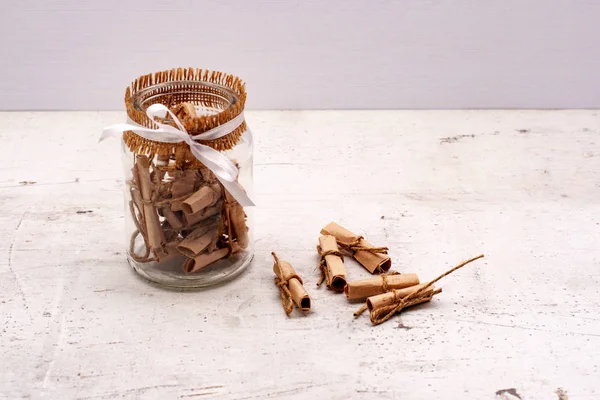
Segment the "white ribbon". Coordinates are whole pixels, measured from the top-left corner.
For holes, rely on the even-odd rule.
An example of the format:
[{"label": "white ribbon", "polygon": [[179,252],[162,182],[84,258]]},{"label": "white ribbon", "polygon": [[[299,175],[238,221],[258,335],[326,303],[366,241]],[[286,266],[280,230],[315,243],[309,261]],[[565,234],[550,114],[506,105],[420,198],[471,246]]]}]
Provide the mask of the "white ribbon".
[{"label": "white ribbon", "polygon": [[[194,136],[190,136],[178,118],[165,106],[161,104],[153,104],[147,108],[146,113],[149,118],[158,125],[159,129],[150,129],[137,124],[114,124],[104,129],[99,140],[100,142],[110,137],[121,138],[125,131],[133,131],[138,135],[149,140],[165,143],[175,143],[184,142],[188,144],[193,155],[208,168],[212,171],[225,188],[236,200],[243,207],[255,205],[243,189],[237,182],[238,169],[233,162],[220,152],[208,146],[196,142],[195,140],[213,140],[225,136],[242,124],[244,117],[242,112],[235,118],[206,132]],[[168,112],[178,128],[155,121],[155,117],[164,118]]]}]

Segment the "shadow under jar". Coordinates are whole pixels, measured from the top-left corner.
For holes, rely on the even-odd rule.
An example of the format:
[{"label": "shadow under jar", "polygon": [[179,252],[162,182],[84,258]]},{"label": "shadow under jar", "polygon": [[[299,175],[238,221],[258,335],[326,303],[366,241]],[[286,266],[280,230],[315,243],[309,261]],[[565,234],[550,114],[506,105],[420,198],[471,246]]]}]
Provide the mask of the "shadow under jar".
[{"label": "shadow under jar", "polygon": [[[252,223],[250,207],[242,207],[211,170],[195,157],[187,142],[167,143],[149,140],[130,130],[123,133],[123,162],[125,177],[125,206],[128,260],[133,269],[143,277],[160,284],[173,287],[202,287],[212,285],[234,277],[248,266],[253,256]],[[245,85],[239,78],[227,74],[196,69],[176,69],[139,77],[126,91],[125,100],[129,122],[149,128],[157,128],[156,122],[177,127],[177,119],[191,137],[228,126],[224,135],[213,140],[196,140],[226,156],[238,170],[237,180],[242,192],[252,195],[253,137],[242,116],[246,98]],[[159,103],[165,106],[173,113],[153,122],[146,113],[149,106]]]}]

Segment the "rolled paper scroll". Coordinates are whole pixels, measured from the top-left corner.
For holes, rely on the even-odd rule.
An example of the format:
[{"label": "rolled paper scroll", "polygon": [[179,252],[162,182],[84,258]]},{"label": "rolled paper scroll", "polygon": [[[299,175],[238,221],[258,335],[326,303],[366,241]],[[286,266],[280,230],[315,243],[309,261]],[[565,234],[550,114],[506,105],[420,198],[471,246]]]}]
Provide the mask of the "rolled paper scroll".
[{"label": "rolled paper scroll", "polygon": [[387,248],[383,247],[377,248],[367,241],[361,236],[355,234],[334,222],[332,222],[321,229],[321,234],[326,235],[331,235],[335,237],[339,246],[346,250],[351,252],[353,257],[371,273],[380,273],[389,270],[391,266],[391,260],[387,253]]},{"label": "rolled paper scroll", "polygon": [[346,284],[344,291],[349,300],[361,300],[371,296],[373,296],[387,292],[393,289],[399,289],[411,287],[420,284],[417,274],[411,273],[406,274],[382,274],[376,277],[352,281]]},{"label": "rolled paper scroll", "polygon": [[202,209],[197,212],[193,214],[183,214],[183,221],[185,222],[185,226],[189,227],[201,221],[209,218],[221,213],[222,209],[222,202],[219,202],[214,205],[208,208]]},{"label": "rolled paper scroll", "polygon": [[152,200],[158,208],[159,213],[162,213],[162,206],[157,205],[166,202],[171,202],[172,188],[173,182],[167,182],[159,181],[154,183],[154,191]]},{"label": "rolled paper scroll", "polygon": [[187,214],[193,214],[216,203],[221,196],[222,190],[219,185],[213,185],[209,186],[203,186],[189,197],[183,201],[181,206],[183,211]]},{"label": "rolled paper scroll", "polygon": [[171,190],[172,198],[171,209],[174,211],[178,211],[182,210],[182,203],[185,197],[191,195],[194,191],[196,184],[198,181],[199,175],[196,170],[184,170],[182,171],[178,171],[170,172],[169,175],[174,174],[172,178],[173,178]]},{"label": "rolled paper scroll", "polygon": [[319,245],[317,249],[321,258],[320,268],[322,272],[322,278],[319,284],[319,286],[323,279],[324,279],[328,288],[338,292],[343,292],[346,285],[346,268],[345,268],[342,255],[339,250],[335,237],[329,235],[319,236]]},{"label": "rolled paper scroll", "polygon": [[[380,324],[390,319],[397,313],[401,312],[404,308],[428,301],[435,295],[441,292],[441,289],[435,289],[433,285],[440,280],[448,275],[470,263],[485,256],[481,255],[462,262],[434,279],[424,284],[403,289],[395,290],[391,292],[371,297],[367,299],[367,304],[353,314],[358,317],[367,307],[370,311],[370,320],[375,325]],[[400,291],[408,291],[411,293],[405,294]]]},{"label": "rolled paper scroll", "polygon": [[172,228],[176,231],[180,231],[184,226],[183,224],[179,218],[174,211],[173,211],[168,207],[162,207],[161,210],[165,218],[169,223]]},{"label": "rolled paper scroll", "polygon": [[[414,286],[401,289],[395,289],[389,292],[369,297],[365,303],[370,311],[379,308],[397,303],[407,296],[416,292],[427,284],[420,284]],[[437,289],[432,286],[430,286],[413,299],[415,301],[419,301],[409,305],[421,304],[422,303],[430,300],[436,294],[440,293],[442,289]]]},{"label": "rolled paper scroll", "polygon": [[225,248],[221,249],[211,252],[206,253],[202,253],[197,256],[193,258],[189,258],[183,265],[183,269],[185,273],[193,273],[198,271],[210,265],[219,260],[224,258],[230,254],[239,251],[239,247],[235,243],[230,252],[230,248]]},{"label": "rolled paper scroll", "polygon": [[143,217],[143,202],[142,197],[140,192],[137,188],[133,187],[130,190],[132,200],[135,204],[137,208],[142,215]]},{"label": "rolled paper scroll", "polygon": [[237,244],[243,249],[247,248],[249,243],[248,230],[245,220],[245,214],[243,208],[233,197],[227,190],[224,190],[225,193],[227,213],[228,220],[230,224],[232,236],[237,240]]},{"label": "rolled paper scroll", "polygon": [[280,289],[282,304],[287,315],[289,315],[293,309],[294,304],[304,312],[309,312],[311,305],[311,300],[308,294],[304,288],[302,279],[297,274],[292,265],[285,261],[279,260],[276,254],[273,251],[272,254],[275,260],[273,268],[274,273],[276,274],[275,283]]},{"label": "rolled paper scroll", "polygon": [[133,177],[139,179],[137,183],[140,191],[143,202],[144,217],[148,238],[148,242],[151,250],[159,260],[164,254],[162,249],[165,243],[165,238],[161,226],[156,208],[150,203],[152,196],[152,186],[150,178],[150,163],[148,157],[143,155],[136,155],[136,164],[137,175]]},{"label": "rolled paper scroll", "polygon": [[188,102],[184,102],[176,105],[171,108],[171,110],[182,122],[186,118],[192,118],[197,116],[196,110],[193,103]]},{"label": "rolled paper scroll", "polygon": [[173,242],[169,242],[164,246],[163,253],[162,258],[161,256],[160,262],[164,262],[174,258],[179,257],[183,258],[184,257],[177,249],[178,241],[171,241]]},{"label": "rolled paper scroll", "polygon": [[179,242],[179,231],[174,230],[168,222],[168,221],[164,220],[161,224],[165,238],[166,243],[165,248],[174,242]]},{"label": "rolled paper scroll", "polygon": [[213,184],[218,182],[216,177],[212,171],[205,166],[201,165],[198,170],[203,179],[206,183]]},{"label": "rolled paper scroll", "polygon": [[182,254],[190,258],[193,258],[197,256],[202,252],[213,242],[214,242],[219,230],[218,226],[219,220],[212,218],[214,219],[207,220],[198,226],[177,245],[177,250]]}]

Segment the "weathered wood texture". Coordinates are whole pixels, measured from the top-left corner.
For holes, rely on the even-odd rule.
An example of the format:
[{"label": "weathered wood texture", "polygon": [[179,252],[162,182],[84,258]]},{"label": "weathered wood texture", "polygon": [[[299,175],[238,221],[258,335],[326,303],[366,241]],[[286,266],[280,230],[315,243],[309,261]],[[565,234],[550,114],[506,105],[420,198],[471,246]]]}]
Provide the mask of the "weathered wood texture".
[{"label": "weathered wood texture", "polygon": [[[231,283],[196,293],[164,290],[137,278],[125,262],[120,154],[117,142],[96,144],[101,127],[124,119],[124,113],[0,113],[0,142],[4,161],[0,168],[0,398],[154,399],[186,398],[227,399],[304,398],[327,399],[515,399],[511,391],[528,400],[559,398],[554,392],[562,386],[571,400],[596,399],[600,391],[600,240],[600,130],[597,111],[431,111],[333,112],[248,112],[249,123],[256,135],[256,256],[250,269]],[[432,301],[376,328],[364,317],[354,320],[351,313],[359,306],[347,303],[344,296],[313,287],[318,279],[316,246],[320,228],[332,219],[365,235],[373,244],[390,246],[395,270],[417,273],[426,281],[465,258],[484,252],[487,256],[441,282],[444,292]],[[314,300],[312,314],[285,316],[273,280],[271,250],[296,267]],[[365,269],[347,261],[349,280],[368,276]]]}]

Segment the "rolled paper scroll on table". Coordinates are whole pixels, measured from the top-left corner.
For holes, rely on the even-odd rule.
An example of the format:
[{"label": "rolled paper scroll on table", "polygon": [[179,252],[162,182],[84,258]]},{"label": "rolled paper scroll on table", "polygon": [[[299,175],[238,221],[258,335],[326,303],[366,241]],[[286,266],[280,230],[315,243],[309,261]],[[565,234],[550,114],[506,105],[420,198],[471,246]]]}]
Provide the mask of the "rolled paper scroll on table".
[{"label": "rolled paper scroll on table", "polygon": [[372,245],[361,236],[355,234],[334,222],[332,222],[321,229],[321,234],[326,235],[331,235],[335,237],[339,246],[346,250],[351,252],[353,257],[372,274],[384,272],[389,270],[391,266],[391,260],[387,253],[387,248],[379,248]]},{"label": "rolled paper scroll on table", "polygon": [[358,317],[364,310],[369,309],[371,322],[376,326],[390,319],[397,313],[408,307],[430,301],[434,295],[442,292],[442,289],[435,289],[434,284],[455,271],[476,260],[485,256],[482,254],[478,256],[464,261],[443,273],[434,279],[426,283],[402,289],[394,290],[390,292],[374,296],[368,298],[366,304],[353,314]]},{"label": "rolled paper scroll on table", "polygon": [[[428,284],[421,284],[401,289],[397,289],[381,294],[369,297],[366,303],[369,310],[370,311],[398,303],[400,301],[407,296],[417,291]],[[407,307],[423,303],[429,301],[436,294],[440,293],[443,290],[430,286],[417,296],[409,300],[409,302],[404,306]]]},{"label": "rolled paper scroll on table", "polygon": [[291,264],[285,261],[279,260],[274,252],[272,254],[275,260],[273,270],[276,276],[275,281],[281,292],[282,304],[287,315],[291,313],[294,304],[300,309],[305,312],[309,311],[311,306],[311,300],[308,294],[304,288],[302,279],[297,274]]},{"label": "rolled paper scroll on table", "polygon": [[338,292],[343,292],[346,285],[346,269],[344,265],[343,259],[338,247],[335,237],[328,235],[319,236],[319,245],[317,248],[321,258],[320,269],[321,267],[323,278],[328,288]]},{"label": "rolled paper scroll on table", "polygon": [[411,273],[405,274],[382,274],[375,277],[348,282],[344,290],[346,295],[349,300],[362,300],[368,297],[388,292],[393,289],[399,289],[411,287],[419,284],[420,282],[417,274]]}]

